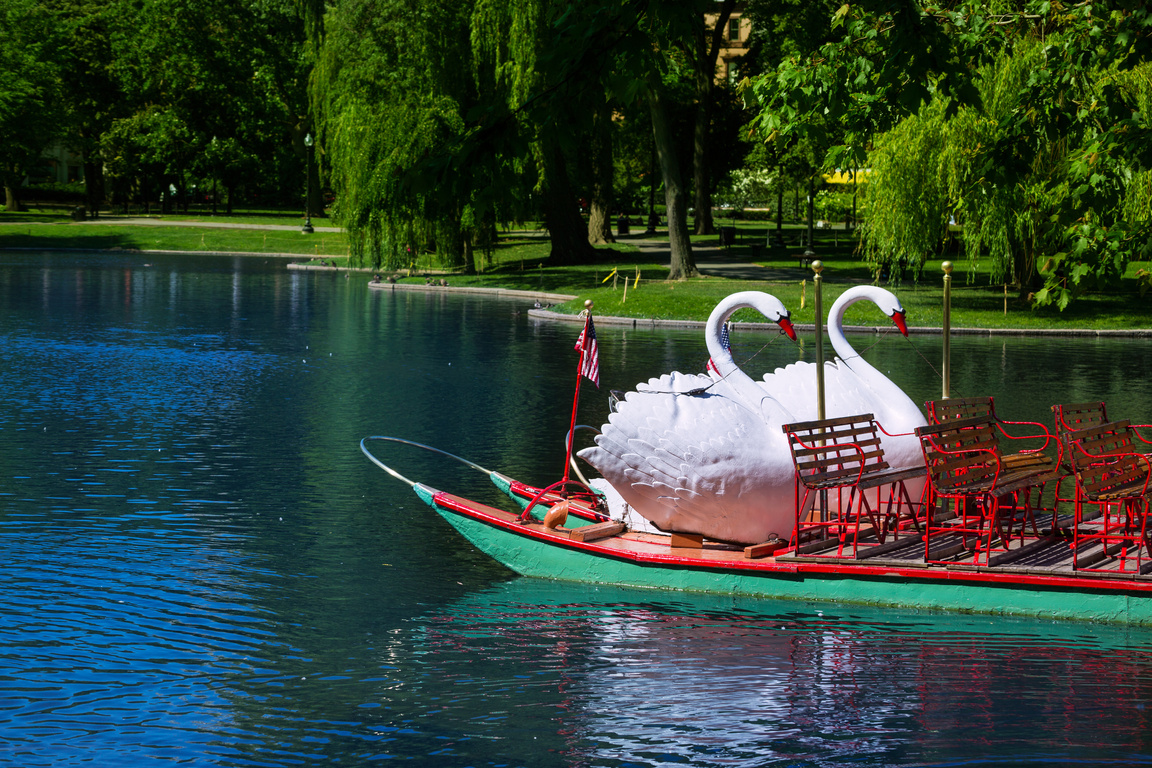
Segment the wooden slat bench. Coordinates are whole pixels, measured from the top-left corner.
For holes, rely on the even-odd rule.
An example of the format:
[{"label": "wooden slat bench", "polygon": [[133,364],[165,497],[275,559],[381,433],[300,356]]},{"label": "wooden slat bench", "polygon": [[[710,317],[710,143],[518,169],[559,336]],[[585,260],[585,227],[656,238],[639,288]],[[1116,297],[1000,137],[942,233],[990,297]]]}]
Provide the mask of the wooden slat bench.
[{"label": "wooden slat bench", "polygon": [[[1054,464],[1014,464],[1004,460],[999,444],[1000,430],[993,415],[978,415],[917,428],[933,497],[951,508],[942,510],[943,514],[927,513],[925,528],[925,561],[930,562],[954,562],[957,556],[971,556],[973,565],[988,565],[994,539],[1007,551],[1014,537],[1023,542],[1029,525],[1035,537],[1039,537],[1032,510],[1032,494],[1039,496],[1044,484],[1058,476]],[[933,540],[945,536],[951,545],[944,551],[933,550]]]},{"label": "wooden slat bench", "polygon": [[[1052,405],[1057,438],[1059,443],[1061,459],[1061,474],[1056,486],[1055,505],[1075,505],[1077,497],[1075,487],[1075,468],[1070,456],[1069,434],[1075,432],[1103,425],[1109,422],[1105,402],[1093,402]],[[1147,456],[1152,449],[1152,443],[1141,435],[1137,428],[1145,428],[1151,425],[1129,425],[1128,435],[1132,440],[1134,450]],[[1072,495],[1061,494],[1061,490],[1068,482],[1072,483],[1074,489]]]},{"label": "wooden slat bench", "polygon": [[[1152,461],[1137,450],[1134,433],[1128,420],[1107,422],[1066,433],[1067,448],[1064,458],[1076,477],[1075,523],[1073,537],[1074,569],[1084,571],[1111,571],[1143,573],[1152,568],[1152,545],[1147,524],[1149,501],[1149,481],[1152,476]],[[1100,514],[1088,519],[1085,506],[1098,507]],[[1100,544],[1100,551],[1085,557],[1085,551]]]},{"label": "wooden slat bench", "polygon": [[860,557],[864,538],[872,539],[871,546],[883,545],[889,535],[897,537],[902,529],[918,527],[918,507],[923,499],[912,501],[905,482],[925,476],[923,466],[893,470],[885,459],[873,414],[861,415],[783,425],[788,436],[795,470],[795,522],[792,540],[798,553],[812,556],[843,557],[846,546],[852,557]]},{"label": "wooden slat bench", "polygon": [[[996,415],[993,398],[989,396],[963,398],[949,398],[925,403],[929,422],[935,424],[978,417],[986,417],[994,423],[1002,438],[1014,440],[1044,439],[1044,445],[1034,448],[1020,448],[1002,455],[1001,460],[1007,467],[1020,468],[1053,464],[1053,458],[1045,453],[1045,449],[1057,447],[1050,444],[1052,437],[1047,428],[1037,422],[1003,420]],[[1004,424],[1018,426],[1027,426],[1033,428],[1032,434],[1020,436],[1012,436],[1004,428]]]}]

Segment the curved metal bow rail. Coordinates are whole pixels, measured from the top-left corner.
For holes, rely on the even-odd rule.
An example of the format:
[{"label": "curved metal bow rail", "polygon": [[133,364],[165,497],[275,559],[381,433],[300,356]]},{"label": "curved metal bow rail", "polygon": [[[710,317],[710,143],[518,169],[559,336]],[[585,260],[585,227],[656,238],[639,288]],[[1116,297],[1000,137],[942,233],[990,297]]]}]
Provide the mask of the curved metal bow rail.
[{"label": "curved metal bow rail", "polygon": [[418,483],[407,478],[381,461],[369,451],[365,443],[370,440],[379,440],[417,447],[456,460],[487,475],[492,475],[491,471],[475,463],[463,458],[434,447],[408,440],[389,436],[367,436],[360,441],[360,447],[362,451],[372,462],[391,475],[411,487]]}]

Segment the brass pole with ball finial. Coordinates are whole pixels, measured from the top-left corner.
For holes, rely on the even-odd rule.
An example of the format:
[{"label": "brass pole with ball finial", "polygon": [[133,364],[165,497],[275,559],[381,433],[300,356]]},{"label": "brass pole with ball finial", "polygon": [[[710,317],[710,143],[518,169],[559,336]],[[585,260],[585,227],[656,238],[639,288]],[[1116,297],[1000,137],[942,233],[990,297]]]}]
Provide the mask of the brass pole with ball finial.
[{"label": "brass pole with ball finial", "polygon": [[825,410],[825,393],[823,359],[822,289],[822,271],[824,266],[820,260],[815,260],[810,265],[815,274],[813,279],[814,285],[814,303],[816,338],[815,352],[816,358],[817,419],[822,420],[826,419]]},{"label": "brass pole with ball finial", "polygon": [[950,298],[952,262],[945,260],[942,264],[942,268],[945,273],[943,293],[943,336],[942,353],[943,359],[942,372],[943,384],[942,397],[947,400],[950,396]]}]

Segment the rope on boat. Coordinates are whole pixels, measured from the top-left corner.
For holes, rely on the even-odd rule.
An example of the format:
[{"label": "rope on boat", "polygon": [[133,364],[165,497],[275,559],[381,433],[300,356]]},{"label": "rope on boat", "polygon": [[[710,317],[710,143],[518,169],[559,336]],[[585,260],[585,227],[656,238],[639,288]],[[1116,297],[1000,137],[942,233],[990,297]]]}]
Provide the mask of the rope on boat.
[{"label": "rope on boat", "polygon": [[371,436],[363,438],[360,442],[360,447],[362,451],[372,462],[397,479],[405,483],[411,488],[418,484],[405,477],[382,462],[371,453],[365,444],[369,440],[379,440],[397,443],[416,447],[454,459],[487,475],[492,475],[491,471],[475,463],[463,458],[434,447],[408,440],[387,436]]}]

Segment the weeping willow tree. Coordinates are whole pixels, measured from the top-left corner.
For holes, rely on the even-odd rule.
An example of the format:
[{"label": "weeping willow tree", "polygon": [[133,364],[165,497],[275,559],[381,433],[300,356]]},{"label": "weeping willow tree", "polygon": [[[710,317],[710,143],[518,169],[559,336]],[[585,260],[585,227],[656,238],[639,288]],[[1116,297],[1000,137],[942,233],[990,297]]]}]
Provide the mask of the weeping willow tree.
[{"label": "weeping willow tree", "polygon": [[978,106],[963,106],[949,117],[947,101],[935,100],[877,139],[869,160],[872,169],[868,191],[869,216],[861,228],[865,256],[879,268],[888,266],[896,276],[909,267],[919,270],[928,257],[944,248],[950,235],[950,221],[961,224],[966,251],[972,259],[990,259],[992,280],[1031,288],[1037,273],[1036,254],[1052,249],[1058,241],[1050,218],[1066,198],[1066,186],[1060,182],[1066,139],[1040,142],[1026,149],[1031,158],[1007,141],[1005,124],[1021,107],[1026,81],[1041,47],[1034,45],[979,69],[975,79],[980,97]]},{"label": "weeping willow tree", "polygon": [[349,231],[355,256],[388,266],[404,265],[412,250],[434,248],[444,265],[473,268],[472,245],[489,245],[496,221],[518,218],[529,206],[543,212],[552,245],[552,263],[573,263],[593,255],[572,184],[570,166],[605,94],[599,57],[610,52],[598,43],[608,19],[597,16],[597,8],[550,0],[346,0],[331,7],[325,19],[325,37],[313,92],[319,95],[324,141],[337,199],[336,214]]},{"label": "weeping willow tree", "polygon": [[597,25],[581,23],[587,9],[561,0],[477,0],[471,24],[477,83],[495,110],[507,110],[501,129],[514,140],[526,141],[531,163],[522,166],[526,174],[531,173],[532,194],[540,200],[552,247],[550,261],[555,264],[571,264],[590,258],[594,252],[588,238],[589,231],[580,214],[569,168],[580,136],[590,133],[596,108],[602,104],[604,91],[592,71],[582,66],[579,54],[589,42],[578,37],[579,33],[597,30]]},{"label": "weeping willow tree", "polygon": [[345,0],[329,11],[314,86],[324,144],[336,199],[335,214],[349,233],[353,259],[389,268],[406,267],[420,250],[433,250],[443,266],[475,270],[471,246],[491,230],[491,197],[482,191],[493,189],[484,161],[464,163],[456,151],[468,129],[464,115],[477,106],[468,20],[472,11],[472,0]]},{"label": "weeping willow tree", "polygon": [[[1060,246],[1062,229],[1059,223],[1068,202],[1068,145],[1078,140],[1071,125],[1072,134],[1046,135],[1027,115],[1029,111],[1029,81],[1033,73],[1041,69],[1049,52],[1040,41],[1026,41],[977,73],[981,107],[961,109],[948,124],[946,148],[941,159],[953,215],[963,228],[964,243],[970,258],[989,258],[992,281],[1016,285],[1022,296],[1039,287],[1038,256],[1055,253]],[[1019,130],[1032,131],[1035,138],[1026,144],[1018,142]]]},{"label": "weeping willow tree", "polygon": [[1152,169],[1152,130],[1143,94],[1148,91],[1147,62],[1152,61],[1152,7],[1145,3],[1043,2],[1022,4],[1003,0],[961,0],[949,3],[865,1],[840,5],[831,15],[831,37],[817,49],[791,58],[750,84],[762,110],[757,124],[769,138],[802,135],[817,114],[847,127],[847,135],[873,136],[868,221],[862,250],[878,265],[903,260],[919,263],[944,240],[942,221],[956,217],[970,255],[991,264],[992,279],[1013,283],[1038,304],[1065,306],[1079,293],[1115,280],[1151,240],[1147,170]]},{"label": "weeping willow tree", "polygon": [[[1133,109],[1144,110],[1140,103],[1149,81],[1144,67],[1129,72],[1099,71],[1094,78],[1080,78],[1078,89],[1041,106],[1043,79],[1036,74],[1050,71],[1060,50],[1049,41],[1023,40],[974,73],[979,102],[961,106],[950,115],[946,101],[933,101],[877,139],[870,157],[869,216],[861,230],[864,253],[878,267],[890,264],[897,275],[903,265],[919,268],[930,255],[941,250],[950,236],[949,221],[960,224],[965,250],[972,264],[987,261],[992,282],[1014,285],[1021,296],[1067,305],[1075,284],[1088,285],[1084,278],[1118,277],[1131,253],[1132,226],[1147,226],[1152,198],[1152,177],[1140,169],[1141,158],[1095,150],[1102,131],[1091,123],[1072,118],[1100,98],[1099,90],[1113,86],[1125,88]],[[1092,247],[1111,252],[1092,256]]]},{"label": "weeping willow tree", "polygon": [[919,269],[929,254],[940,248],[948,234],[949,217],[947,188],[941,165],[946,133],[943,104],[935,102],[919,114],[907,118],[890,131],[878,137],[868,161],[871,171],[868,177],[867,214],[858,231],[866,258],[878,273],[886,269],[896,278],[908,267]]}]

